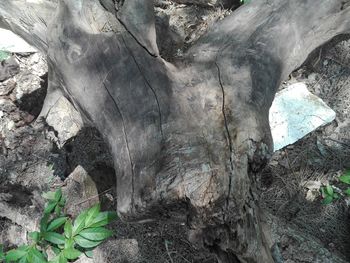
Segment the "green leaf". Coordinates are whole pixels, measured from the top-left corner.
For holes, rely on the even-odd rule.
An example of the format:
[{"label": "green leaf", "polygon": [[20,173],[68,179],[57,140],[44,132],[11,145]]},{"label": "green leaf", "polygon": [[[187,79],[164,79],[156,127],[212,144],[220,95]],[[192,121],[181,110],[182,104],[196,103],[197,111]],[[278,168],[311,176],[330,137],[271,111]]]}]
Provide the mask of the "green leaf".
[{"label": "green leaf", "polygon": [[[44,249],[42,252],[41,250],[41,252],[47,260],[48,256],[48,255]],[[42,247],[40,248],[45,249],[46,248]]]},{"label": "green leaf", "polygon": [[344,191],[345,193],[346,194],[349,196],[350,196],[350,188],[348,188]]},{"label": "green leaf", "polygon": [[29,261],[28,262],[27,257],[23,257],[19,259],[18,262],[19,263],[28,263]]},{"label": "green leaf", "polygon": [[89,226],[90,224],[97,215],[99,214],[100,210],[100,204],[96,204],[95,206],[91,207],[88,211],[87,218],[86,216],[85,222],[85,226]]},{"label": "green leaf", "polygon": [[0,62],[5,60],[11,57],[11,53],[3,50],[0,50]]},{"label": "green leaf", "polygon": [[72,221],[69,219],[68,219],[65,224],[64,227],[64,234],[66,238],[71,238],[72,236]]},{"label": "green leaf", "polygon": [[349,171],[344,175],[339,177],[339,180],[344,183],[349,184],[350,184],[350,171]]},{"label": "green leaf", "polygon": [[23,249],[17,248],[19,249],[15,249],[8,251],[5,257],[5,260],[10,262],[12,261],[16,261],[23,257],[27,257],[26,256],[28,252],[27,249]]},{"label": "green leaf", "polygon": [[55,213],[58,217],[61,213],[62,207],[61,207],[58,205],[57,204],[54,210]]},{"label": "green leaf", "polygon": [[66,258],[65,258],[63,254],[64,253],[60,254],[59,261],[59,263],[67,263],[68,262]]},{"label": "green leaf", "polygon": [[333,201],[333,197],[331,196],[327,196],[323,199],[322,203],[326,205],[331,203]]},{"label": "green leaf", "polygon": [[54,244],[61,245],[59,244],[63,244],[65,243],[65,239],[63,235],[53,232],[45,232],[43,236],[45,240],[46,240]]},{"label": "green leaf", "polygon": [[55,200],[55,192],[49,191],[50,192],[46,192],[42,194],[42,196],[44,199],[51,200]]},{"label": "green leaf", "polygon": [[61,252],[62,251],[58,248],[54,246],[51,246],[51,248],[55,255],[59,255]]},{"label": "green leaf", "polygon": [[84,248],[92,248],[98,246],[101,242],[102,244],[103,240],[101,241],[93,241],[86,239],[83,237],[79,235],[78,235],[74,237],[75,242],[81,247]]},{"label": "green leaf", "polygon": [[64,207],[66,202],[66,198],[63,196],[62,196],[59,202],[59,205],[62,207]]},{"label": "green leaf", "polygon": [[334,199],[338,199],[339,197],[338,193],[334,193],[333,196]]},{"label": "green leaf", "polygon": [[321,195],[324,199],[325,198],[327,194],[326,195],[325,188],[326,187],[321,187],[321,189],[320,187]]},{"label": "green leaf", "polygon": [[113,232],[103,227],[99,227],[95,228],[88,228],[83,230],[78,234],[81,236],[92,241],[100,241],[106,239],[112,235],[113,233]]},{"label": "green leaf", "polygon": [[49,202],[46,206],[44,210],[44,214],[49,214],[53,211],[57,204],[57,202],[55,201],[49,201]]},{"label": "green leaf", "polygon": [[49,216],[49,214],[44,214],[44,215],[41,220],[40,223],[40,232],[42,233],[46,232],[48,222]]},{"label": "green leaf", "polygon": [[326,192],[329,196],[333,196],[334,192],[333,187],[332,186],[328,184],[326,187]]},{"label": "green leaf", "polygon": [[88,214],[88,210],[86,210],[79,214],[78,216],[75,220],[73,226],[73,235],[75,235],[79,233],[85,226],[85,220]]},{"label": "green leaf", "polygon": [[88,251],[84,251],[84,254],[89,258],[93,258],[93,250],[86,250]]},{"label": "green leaf", "polygon": [[117,214],[114,212],[109,211],[107,212],[100,212],[93,220],[89,226],[90,227],[99,227],[104,226],[117,219]]},{"label": "green leaf", "polygon": [[68,248],[70,249],[65,249],[63,252],[64,256],[68,259],[73,260],[79,258],[82,253],[82,252],[78,250],[73,248]]},{"label": "green leaf", "polygon": [[47,231],[52,231],[57,229],[65,223],[67,219],[67,217],[60,217],[55,219],[50,222],[47,228]]},{"label": "green leaf", "polygon": [[70,239],[65,239],[64,249],[67,249],[74,248],[74,241],[71,237]]},{"label": "green leaf", "polygon": [[58,202],[59,202],[62,196],[62,191],[60,187],[57,191],[56,189],[55,196],[55,201]]},{"label": "green leaf", "polygon": [[46,263],[47,261],[43,254],[38,250],[36,248],[32,248],[29,250],[29,254],[32,260],[32,261],[29,262],[42,263]]},{"label": "green leaf", "polygon": [[30,232],[28,235],[33,241],[37,243],[38,241],[39,243],[40,237],[40,233],[37,231],[33,231],[35,232]]},{"label": "green leaf", "polygon": [[57,255],[54,259],[49,261],[49,263],[66,263],[68,262],[64,255],[63,254],[62,252],[61,254]]}]

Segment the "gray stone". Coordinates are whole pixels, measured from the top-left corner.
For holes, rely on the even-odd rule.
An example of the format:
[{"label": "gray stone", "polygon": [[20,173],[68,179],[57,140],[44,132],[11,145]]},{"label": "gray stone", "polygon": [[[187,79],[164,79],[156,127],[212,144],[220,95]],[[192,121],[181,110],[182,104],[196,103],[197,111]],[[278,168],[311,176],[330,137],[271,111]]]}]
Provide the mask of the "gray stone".
[{"label": "gray stone", "polygon": [[295,142],[302,138],[309,133],[321,126],[330,123],[335,119],[336,113],[330,108],[318,97],[309,92],[305,84],[300,82],[292,85],[278,93],[270,109],[270,116],[269,116],[271,131],[274,143],[274,149],[275,151]]},{"label": "gray stone", "polygon": [[136,239],[110,239],[97,248],[95,249],[93,258],[95,263],[116,262],[121,262],[136,263],[140,262],[141,257],[140,256],[140,250]]},{"label": "gray stone", "polygon": [[8,95],[16,86],[16,82],[12,79],[7,80],[2,82],[0,82],[0,96]]},{"label": "gray stone", "polygon": [[20,68],[20,67],[17,61],[14,57],[11,57],[5,60],[0,63],[0,81],[4,81],[15,75],[19,72]]},{"label": "gray stone", "polygon": [[64,183],[66,185],[62,189],[63,193],[67,198],[66,206],[66,210],[67,214],[72,215],[70,216],[76,217],[82,210],[87,209],[99,202],[99,197],[97,188],[95,183],[86,171],[81,166],[77,166],[74,170],[66,179]]},{"label": "gray stone", "polygon": [[67,140],[77,135],[80,130],[83,126],[83,122],[81,117],[79,113],[78,113],[67,99],[62,96],[50,110],[46,118],[47,123],[51,126],[58,132],[59,146],[63,146]]},{"label": "gray stone", "polygon": [[27,53],[38,52],[35,48],[30,45],[20,37],[12,32],[8,30],[2,29],[0,27],[0,50],[9,51],[9,52],[18,53]]}]

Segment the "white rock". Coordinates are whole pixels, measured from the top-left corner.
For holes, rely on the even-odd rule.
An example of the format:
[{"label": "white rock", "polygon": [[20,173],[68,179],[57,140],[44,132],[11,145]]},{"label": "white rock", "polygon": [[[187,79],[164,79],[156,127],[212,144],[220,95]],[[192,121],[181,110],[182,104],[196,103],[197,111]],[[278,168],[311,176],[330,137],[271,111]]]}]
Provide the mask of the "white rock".
[{"label": "white rock", "polygon": [[269,117],[271,130],[274,143],[274,149],[275,151],[295,142],[302,138],[309,133],[321,126],[330,123],[335,119],[336,113],[330,108],[318,97],[309,92],[305,84],[300,82],[291,85],[277,94],[270,109],[270,113]]},{"label": "white rock", "polygon": [[83,122],[80,115],[66,98],[61,97],[51,109],[46,119],[47,123],[55,129],[58,133],[58,138],[60,142],[61,146],[69,139],[78,134],[78,133],[83,126]]},{"label": "white rock", "polygon": [[317,76],[316,73],[310,73],[312,74],[308,75],[308,80],[311,81],[315,81]]},{"label": "white rock", "polygon": [[30,45],[24,40],[17,35],[8,30],[2,29],[0,27],[0,50],[3,50],[15,53],[29,53],[38,52],[35,48]]},{"label": "white rock", "polygon": [[13,122],[12,120],[8,122],[7,125],[7,129],[11,131],[12,130],[14,129],[15,125],[14,120]]},{"label": "white rock", "polygon": [[4,112],[2,111],[0,111],[0,117],[1,119],[4,115]]},{"label": "white rock", "polygon": [[40,57],[38,53],[34,54],[33,54],[30,59],[30,63],[35,64],[39,62],[40,61]]}]

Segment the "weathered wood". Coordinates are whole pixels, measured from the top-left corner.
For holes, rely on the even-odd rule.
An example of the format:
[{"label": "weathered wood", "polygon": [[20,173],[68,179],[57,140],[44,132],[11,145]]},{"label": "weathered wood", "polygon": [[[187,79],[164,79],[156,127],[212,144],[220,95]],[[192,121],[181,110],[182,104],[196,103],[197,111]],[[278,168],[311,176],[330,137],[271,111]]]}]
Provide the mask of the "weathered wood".
[{"label": "weathered wood", "polygon": [[[294,69],[302,64],[312,50],[338,34],[350,32],[350,6],[340,0],[324,0],[316,4],[311,0],[256,1],[242,7],[218,24],[189,50],[183,60],[170,64],[158,56],[154,30],[153,9],[147,1],[131,1],[115,16],[108,12],[95,0],[60,0],[55,16],[47,13],[55,8],[55,3],[41,1],[45,15],[41,15],[42,10],[35,8],[20,12],[15,8],[23,7],[25,0],[3,0],[0,4],[0,18],[7,26],[47,53],[51,72],[55,82],[52,86],[60,88],[65,96],[96,126],[107,141],[114,159],[116,174],[118,198],[118,211],[123,219],[136,221],[166,218],[187,222],[192,231],[191,240],[212,250],[222,262],[273,262],[270,249],[273,242],[261,219],[255,188],[255,173],[267,160],[271,151],[272,143],[268,121],[268,112],[277,88],[282,80]],[[147,21],[140,28],[134,19],[128,19],[135,3],[144,4],[143,12],[138,21]],[[39,26],[28,27],[29,20]]]}]

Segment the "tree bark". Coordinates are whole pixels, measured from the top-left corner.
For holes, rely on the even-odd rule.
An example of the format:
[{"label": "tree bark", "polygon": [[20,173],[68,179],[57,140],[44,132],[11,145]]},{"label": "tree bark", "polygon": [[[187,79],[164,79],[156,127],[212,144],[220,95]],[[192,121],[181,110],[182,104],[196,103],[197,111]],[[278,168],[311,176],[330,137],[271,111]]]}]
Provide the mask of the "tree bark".
[{"label": "tree bark", "polygon": [[216,253],[220,262],[274,262],[270,249],[273,244],[266,226],[263,222],[255,187],[256,173],[267,161],[272,150],[272,141],[268,119],[268,112],[279,84],[294,69],[301,65],[312,51],[338,34],[348,33],[350,29],[350,12],[349,1],[337,0],[324,0],[316,4],[311,0],[258,0],[243,6],[217,24],[191,48],[182,59],[171,64],[162,59],[157,48],[152,1],[130,0],[125,2],[118,12],[108,11],[96,0],[76,0],[44,1],[28,3],[24,0],[1,0],[0,5],[0,25],[9,28],[47,54],[50,72],[50,82],[56,95],[49,91],[43,114],[48,111],[56,97],[62,94],[101,132],[109,146],[114,160],[117,184],[118,212],[123,219],[135,221],[167,219],[186,222],[191,229],[190,240],[198,245],[202,245]]}]

